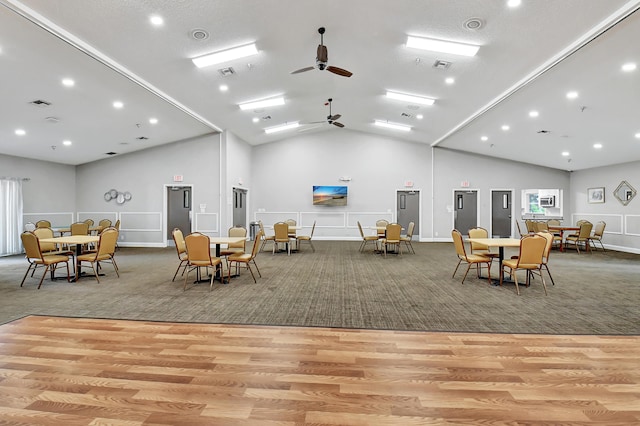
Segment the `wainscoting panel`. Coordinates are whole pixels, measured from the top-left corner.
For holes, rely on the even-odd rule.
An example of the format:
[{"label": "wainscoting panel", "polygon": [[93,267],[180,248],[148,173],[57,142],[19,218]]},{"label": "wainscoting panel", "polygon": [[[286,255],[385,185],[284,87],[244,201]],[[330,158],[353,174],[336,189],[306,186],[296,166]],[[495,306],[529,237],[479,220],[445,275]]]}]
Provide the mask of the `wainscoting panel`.
[{"label": "wainscoting panel", "polygon": [[571,224],[575,224],[579,220],[587,220],[595,225],[599,221],[604,221],[606,224],[605,230],[605,234],[624,234],[623,223],[623,215],[619,214],[594,214],[580,213],[576,213],[572,215],[572,219]]},{"label": "wainscoting panel", "polygon": [[196,213],[194,227],[195,231],[210,235],[210,234],[214,234],[219,237],[219,222],[217,213]]},{"label": "wainscoting panel", "polygon": [[74,212],[61,212],[59,213],[23,213],[23,223],[31,222],[35,224],[38,220],[47,220],[52,223],[52,228],[60,228],[69,227],[74,221]]},{"label": "wainscoting panel", "polygon": [[640,215],[625,215],[625,235],[640,236]]}]

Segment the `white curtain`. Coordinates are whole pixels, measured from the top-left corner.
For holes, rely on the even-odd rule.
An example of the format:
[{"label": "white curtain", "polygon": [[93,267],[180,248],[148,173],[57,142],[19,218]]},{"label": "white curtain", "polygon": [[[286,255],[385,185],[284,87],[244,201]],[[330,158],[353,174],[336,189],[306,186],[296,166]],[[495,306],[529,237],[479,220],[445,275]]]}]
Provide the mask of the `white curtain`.
[{"label": "white curtain", "polygon": [[4,256],[14,254],[22,253],[22,246],[20,237],[23,226],[23,209],[22,182],[21,178],[3,178],[0,178],[0,256]]}]

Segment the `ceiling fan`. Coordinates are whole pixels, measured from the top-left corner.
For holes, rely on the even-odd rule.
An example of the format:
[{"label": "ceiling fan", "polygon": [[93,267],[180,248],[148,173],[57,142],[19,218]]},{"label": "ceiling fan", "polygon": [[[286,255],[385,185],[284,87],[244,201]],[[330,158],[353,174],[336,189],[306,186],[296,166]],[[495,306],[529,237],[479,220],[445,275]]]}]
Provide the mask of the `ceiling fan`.
[{"label": "ceiling fan", "polygon": [[325,32],[325,27],[321,27],[317,30],[321,36],[321,42],[317,49],[316,64],[315,66],[311,66],[299,69],[291,72],[291,74],[295,74],[304,72],[312,70],[316,68],[320,70],[326,70],[333,73],[338,75],[347,77],[351,77],[353,73],[347,70],[338,67],[332,66],[327,66],[328,56],[328,51],[326,47],[323,42],[323,35]]},{"label": "ceiling fan", "polygon": [[325,106],[329,105],[329,114],[325,120],[306,123],[304,124],[316,124],[328,122],[326,123],[331,124],[341,128],[345,127],[343,126],[345,125],[337,121],[341,116],[342,115],[338,114],[332,115],[331,106],[332,102],[332,98],[329,98],[325,104],[324,103]]}]

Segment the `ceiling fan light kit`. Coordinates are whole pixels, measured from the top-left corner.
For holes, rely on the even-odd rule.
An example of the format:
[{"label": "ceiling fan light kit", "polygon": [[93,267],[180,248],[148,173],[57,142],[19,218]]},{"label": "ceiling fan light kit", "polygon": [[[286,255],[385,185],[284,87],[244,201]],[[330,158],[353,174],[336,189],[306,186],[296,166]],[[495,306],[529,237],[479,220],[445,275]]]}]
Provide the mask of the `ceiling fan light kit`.
[{"label": "ceiling fan light kit", "polygon": [[351,77],[353,73],[345,69],[329,65],[327,65],[328,61],[328,50],[323,41],[323,35],[325,32],[325,27],[321,27],[317,30],[321,37],[321,42],[317,49],[316,60],[316,66],[311,66],[305,67],[291,72],[291,74],[296,74],[312,70],[316,68],[320,70],[326,70],[337,75],[347,77]]}]

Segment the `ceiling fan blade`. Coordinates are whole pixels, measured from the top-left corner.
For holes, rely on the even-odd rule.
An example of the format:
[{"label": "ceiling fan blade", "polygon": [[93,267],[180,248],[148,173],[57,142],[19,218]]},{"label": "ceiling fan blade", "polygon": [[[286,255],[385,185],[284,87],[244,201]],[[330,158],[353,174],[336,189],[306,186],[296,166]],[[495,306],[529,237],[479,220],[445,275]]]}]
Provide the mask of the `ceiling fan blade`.
[{"label": "ceiling fan blade", "polygon": [[347,70],[333,66],[329,66],[325,69],[328,71],[341,76],[350,77],[354,74],[353,73]]},{"label": "ceiling fan blade", "polygon": [[332,124],[338,127],[343,128],[344,126],[344,124],[334,121],[333,120]]},{"label": "ceiling fan blade", "polygon": [[315,69],[315,66],[310,66],[308,67],[302,68],[291,72],[290,74],[295,74],[304,72],[309,71]]},{"label": "ceiling fan blade", "polygon": [[339,119],[340,117],[341,119],[341,115],[339,114],[335,114],[337,115],[330,116],[329,119],[330,121],[334,121]]}]

